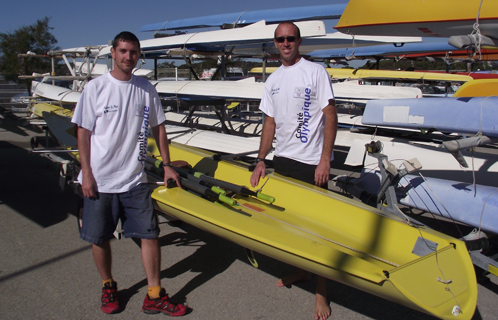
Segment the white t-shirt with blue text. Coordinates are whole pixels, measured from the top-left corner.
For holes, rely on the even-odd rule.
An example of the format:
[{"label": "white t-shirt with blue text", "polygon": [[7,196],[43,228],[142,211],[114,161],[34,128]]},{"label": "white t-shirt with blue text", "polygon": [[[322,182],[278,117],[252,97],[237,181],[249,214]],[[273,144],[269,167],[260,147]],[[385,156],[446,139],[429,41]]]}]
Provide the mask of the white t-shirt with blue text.
[{"label": "white t-shirt with blue text", "polygon": [[266,80],[264,94],[260,106],[260,110],[275,120],[276,142],[275,155],[292,159],[306,164],[315,165],[319,163],[323,148],[324,128],[325,118],[322,110],[329,104],[329,100],[334,99],[330,78],[324,67],[301,58],[297,63],[291,66],[281,66]]}]

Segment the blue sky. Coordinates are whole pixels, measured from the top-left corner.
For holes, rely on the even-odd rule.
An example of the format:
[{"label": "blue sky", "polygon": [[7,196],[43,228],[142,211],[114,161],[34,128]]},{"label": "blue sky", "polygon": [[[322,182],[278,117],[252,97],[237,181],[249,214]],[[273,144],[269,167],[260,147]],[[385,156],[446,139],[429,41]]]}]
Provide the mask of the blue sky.
[{"label": "blue sky", "polygon": [[[62,48],[69,48],[81,46],[106,44],[118,33],[125,30],[135,33],[140,40],[150,39],[154,36],[149,32],[139,32],[140,28],[147,24],[171,20],[242,11],[285,8],[340,3],[346,3],[346,0],[315,0],[309,1],[285,0],[272,0],[228,1],[217,0],[205,1],[181,0],[177,1],[153,0],[140,1],[90,0],[81,1],[41,0],[36,1],[16,0],[2,2],[2,9],[0,13],[0,33],[12,32],[24,25],[30,25],[46,16],[51,17],[50,26],[55,28],[51,31],[58,41],[58,46]],[[327,31],[332,32],[331,28]]]}]

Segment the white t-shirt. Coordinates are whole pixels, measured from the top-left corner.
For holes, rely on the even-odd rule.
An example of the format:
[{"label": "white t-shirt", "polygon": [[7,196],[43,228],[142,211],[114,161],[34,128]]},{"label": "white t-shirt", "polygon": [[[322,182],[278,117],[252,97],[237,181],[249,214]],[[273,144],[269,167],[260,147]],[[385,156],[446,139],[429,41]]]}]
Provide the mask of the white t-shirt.
[{"label": "white t-shirt", "polygon": [[[165,116],[156,90],[148,80],[135,76],[128,81],[120,81],[114,78],[109,72],[88,83],[83,91],[75,109],[72,122],[92,132],[90,143],[90,164],[100,193],[119,193],[128,191],[139,184],[147,181],[143,168],[147,153],[147,138],[149,134],[149,126],[154,127],[165,121]],[[81,171],[78,179],[81,184],[82,180]]]},{"label": "white t-shirt", "polygon": [[274,118],[276,125],[276,144],[275,155],[292,159],[307,164],[315,165],[319,163],[323,148],[324,130],[325,117],[322,111],[329,103],[329,99],[334,99],[330,78],[324,67],[301,58],[296,64],[287,67],[283,65],[270,75],[266,83],[263,97],[259,109],[269,116]]}]

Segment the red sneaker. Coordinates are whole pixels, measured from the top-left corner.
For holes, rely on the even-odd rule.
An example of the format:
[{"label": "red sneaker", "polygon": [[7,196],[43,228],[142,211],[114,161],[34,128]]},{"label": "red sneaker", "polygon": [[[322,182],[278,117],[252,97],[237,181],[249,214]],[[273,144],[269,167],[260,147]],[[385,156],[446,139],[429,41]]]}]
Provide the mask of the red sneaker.
[{"label": "red sneaker", "polygon": [[117,283],[113,281],[109,282],[107,282],[102,289],[102,295],[101,299],[102,303],[101,308],[104,313],[111,314],[118,313],[120,310],[117,294]]},{"label": "red sneaker", "polygon": [[160,292],[160,297],[156,299],[150,299],[147,293],[143,304],[142,311],[148,314],[156,314],[162,312],[163,314],[175,317],[184,315],[187,311],[187,307],[185,305],[173,303],[166,293],[163,287]]}]

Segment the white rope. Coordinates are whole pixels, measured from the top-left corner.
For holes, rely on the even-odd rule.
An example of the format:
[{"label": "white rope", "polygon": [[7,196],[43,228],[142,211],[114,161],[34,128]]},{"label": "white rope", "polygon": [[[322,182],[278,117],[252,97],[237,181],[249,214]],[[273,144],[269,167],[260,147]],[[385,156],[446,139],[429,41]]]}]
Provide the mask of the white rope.
[{"label": "white rope", "polygon": [[347,56],[346,59],[347,60],[355,59],[355,58],[354,54],[356,50],[355,36],[356,35],[352,34],[352,38],[353,52],[352,51],[351,55]]},{"label": "white rope", "polygon": [[[451,214],[438,197],[432,188],[429,183],[423,175],[419,172],[418,174],[421,176],[424,181],[431,192],[437,200],[447,214],[450,219],[455,223],[457,220],[453,218]],[[458,227],[459,226],[455,224],[457,227],[457,229],[462,237],[463,237],[463,235],[462,233]],[[420,199],[422,199],[422,198],[419,194]],[[415,192],[416,192],[418,196],[418,192],[414,191]]]},{"label": "white rope", "polygon": [[[374,140],[375,139],[377,134],[378,126],[375,126],[375,128],[374,132],[371,136],[371,140]],[[382,146],[382,150],[383,148],[383,143],[381,141]]]},{"label": "white rope", "polygon": [[[482,137],[483,135],[482,131],[483,121],[483,112],[484,102],[490,97],[497,97],[495,96],[486,96],[481,103],[480,108],[479,130],[476,134],[476,136]],[[476,192],[476,187],[477,183],[476,180],[475,173],[474,154],[475,148],[476,147],[472,148],[472,168],[473,180],[473,184],[475,192]]]},{"label": "white rope", "polygon": [[237,18],[232,24],[234,28],[235,28],[235,27],[239,21],[242,15],[247,12],[247,10],[242,12],[241,12],[239,16]]},{"label": "white rope", "polygon": [[[439,263],[438,256],[438,249],[434,250],[435,254],[436,262],[438,268],[441,274],[442,278],[437,276],[436,281],[440,282],[446,285],[446,286],[445,290],[451,293],[455,302],[459,309],[461,309],[459,305],[458,301],[456,297],[449,286],[452,282],[452,280],[451,279],[447,279],[442,270]],[[419,228],[419,230],[420,236],[425,243],[426,238],[424,238],[422,233]],[[430,247],[427,243],[425,244],[429,247]]]},{"label": "white rope", "polygon": [[479,60],[481,60],[482,55],[481,54],[481,42],[482,38],[481,33],[479,27],[479,18],[483,0],[481,0],[477,14],[476,21],[473,26],[473,30],[470,36],[475,38],[477,43],[476,50],[477,51],[479,56]]},{"label": "white rope", "polygon": [[153,37],[154,39],[155,37],[155,35],[160,31],[158,30],[162,30],[164,27],[164,30],[168,30],[165,28],[167,24],[170,21],[168,20],[166,21],[154,32]]},{"label": "white rope", "polygon": [[[453,281],[450,279],[447,280],[447,279],[442,270],[439,263],[438,255],[438,251],[436,249],[435,251],[436,263],[441,274],[443,279],[442,279],[439,277],[438,276],[436,280],[445,284],[446,286],[445,290],[451,293],[456,304],[461,311],[461,309],[459,303],[455,295],[452,291],[449,285]],[[420,233],[423,240],[424,239],[421,232]]]}]

